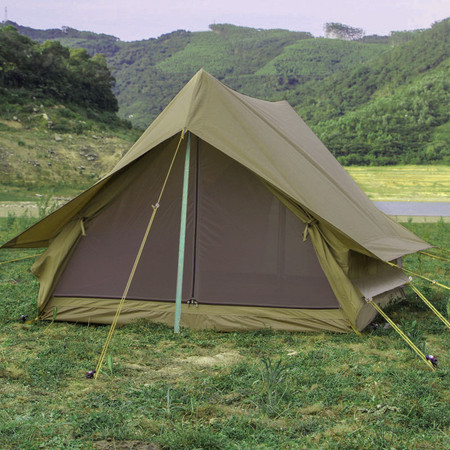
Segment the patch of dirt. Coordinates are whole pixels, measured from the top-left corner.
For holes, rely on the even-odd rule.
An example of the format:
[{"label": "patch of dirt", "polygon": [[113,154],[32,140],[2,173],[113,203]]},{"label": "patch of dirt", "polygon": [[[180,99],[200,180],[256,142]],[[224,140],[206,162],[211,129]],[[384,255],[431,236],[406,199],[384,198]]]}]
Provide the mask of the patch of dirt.
[{"label": "patch of dirt", "polygon": [[213,356],[192,356],[185,359],[179,359],[178,361],[182,364],[192,364],[199,367],[211,367],[220,365],[221,366],[225,366],[237,363],[241,359],[241,355],[236,351],[230,351],[228,352],[220,353]]},{"label": "patch of dirt", "polygon": [[334,425],[330,428],[329,428],[322,434],[325,436],[331,437],[331,438],[335,437],[346,436],[356,430],[356,426],[352,424],[342,423]]},{"label": "patch of dirt", "polygon": [[9,366],[4,369],[0,369],[0,378],[7,378],[15,380],[22,379],[26,379],[27,375],[25,371],[21,369],[14,366]]},{"label": "patch of dirt", "polygon": [[323,404],[321,403],[315,403],[315,404],[307,406],[301,409],[302,414],[307,415],[314,415],[323,413],[325,408]]},{"label": "patch of dirt", "polygon": [[24,201],[20,202],[0,202],[0,217],[7,217],[10,215],[16,216],[20,216],[38,217],[39,213],[38,205],[34,202],[27,202]]},{"label": "patch of dirt", "polygon": [[[148,376],[166,379],[170,378],[172,381],[185,378],[186,374],[196,371],[202,371],[209,368],[216,367],[224,368],[237,363],[242,360],[242,356],[236,351],[228,351],[209,356],[191,356],[184,358],[177,358],[173,359],[166,365],[154,371],[149,366],[146,375]],[[142,371],[142,368],[137,368],[134,370]],[[130,368],[129,363],[126,367]]]},{"label": "patch of dirt", "polygon": [[[4,201],[0,203],[0,217],[7,217],[10,215],[21,217],[23,216],[34,217],[38,217],[41,212],[39,208],[39,203],[32,201]],[[67,203],[67,199],[54,199],[56,200],[51,202],[51,208],[46,211],[47,214],[52,210],[63,205],[63,204]]]},{"label": "patch of dirt", "polygon": [[149,367],[136,364],[126,363],[122,365],[124,366],[122,367],[133,370],[143,371],[145,372],[149,370]]}]

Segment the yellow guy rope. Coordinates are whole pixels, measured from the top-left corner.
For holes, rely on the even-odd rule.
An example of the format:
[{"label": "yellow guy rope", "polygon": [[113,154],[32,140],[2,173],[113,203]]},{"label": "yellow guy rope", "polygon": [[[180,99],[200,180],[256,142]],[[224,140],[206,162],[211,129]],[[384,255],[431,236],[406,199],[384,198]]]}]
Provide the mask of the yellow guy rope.
[{"label": "yellow guy rope", "polygon": [[440,260],[446,262],[450,262],[450,259],[446,258],[436,255],[422,251],[417,252],[420,254],[422,254],[431,257],[435,259]]},{"label": "yellow guy rope", "polygon": [[176,157],[185,133],[185,131],[182,131],[179,141],[170,165],[164,182],[157,201],[155,205],[152,205],[153,211],[143,238],[126,286],[119,304],[105,343],[94,373],[94,378],[97,379],[104,361],[107,351],[113,335],[121,312],[133,279],[145,245],[157,211],[160,205],[159,203],[161,200],[163,194],[170,174]]},{"label": "yellow guy rope", "polygon": [[437,246],[433,247],[435,248],[444,252],[445,253],[449,253],[450,255],[450,250],[448,250],[444,248]]},{"label": "yellow guy rope", "polygon": [[413,289],[413,290],[424,302],[435,314],[450,330],[450,324],[442,315],[425,297],[412,283],[410,280],[409,286]]},{"label": "yellow guy rope", "polygon": [[435,285],[439,286],[445,289],[450,290],[450,287],[440,283],[435,280],[430,279],[412,271],[403,267],[399,267],[399,266],[388,261],[384,261],[390,266],[398,268],[405,272],[423,279],[430,282]]},{"label": "yellow guy rope", "polygon": [[27,259],[33,258],[42,254],[43,253],[39,253],[34,255],[21,258],[5,261],[0,262],[0,265],[6,264],[10,263]]},{"label": "yellow guy rope", "polygon": [[434,366],[409,338],[384,312],[373,300],[372,298],[366,298],[366,302],[370,304],[377,310],[379,314],[383,316],[385,319],[392,327],[405,341],[423,361],[434,371]]}]

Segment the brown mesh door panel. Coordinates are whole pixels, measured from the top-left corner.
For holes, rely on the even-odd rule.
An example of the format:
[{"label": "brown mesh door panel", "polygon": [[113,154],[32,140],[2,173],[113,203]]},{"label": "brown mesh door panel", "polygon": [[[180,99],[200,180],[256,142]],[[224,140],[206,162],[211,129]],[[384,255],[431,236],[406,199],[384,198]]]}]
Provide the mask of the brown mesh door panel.
[{"label": "brown mesh door panel", "polygon": [[199,152],[196,252],[195,259],[195,297],[199,303],[264,306],[298,308],[339,308],[338,303],[321,268],[310,240],[302,241],[303,224],[275,198],[256,176],[244,167],[202,141]]},{"label": "brown mesh door panel", "polygon": [[[169,147],[164,146],[151,152],[121,176],[135,178],[129,186],[106,208],[96,217],[86,224],[86,236],[82,237],[56,287],[53,295],[58,296],[112,298],[121,298],[150,217],[152,213],[152,205],[156,202],[177,143],[172,141]],[[180,149],[157,213],[127,298],[146,300],[175,300],[182,185],[184,159],[184,152]],[[187,223],[183,299],[189,299],[192,293],[193,225],[194,197],[193,192],[189,192],[188,218]],[[195,180],[195,154],[192,160],[191,178]],[[190,182],[190,186],[195,186],[195,182]]]},{"label": "brown mesh door panel", "polygon": [[[200,143],[197,156],[197,139],[193,138],[192,144],[183,293],[183,301],[193,297],[200,303],[305,308],[338,308],[338,303],[319,264],[310,240],[302,242],[303,224],[284,207],[250,171],[205,143]],[[172,140],[149,153],[116,179],[117,184],[126,176],[130,185],[96,217],[86,223],[87,235],[81,239],[58,283],[54,292],[54,296],[113,298],[121,297],[141,241],[168,168],[176,143]],[[184,156],[184,150],[177,158],[158,212],[128,295],[129,299],[173,301],[175,297]]]}]

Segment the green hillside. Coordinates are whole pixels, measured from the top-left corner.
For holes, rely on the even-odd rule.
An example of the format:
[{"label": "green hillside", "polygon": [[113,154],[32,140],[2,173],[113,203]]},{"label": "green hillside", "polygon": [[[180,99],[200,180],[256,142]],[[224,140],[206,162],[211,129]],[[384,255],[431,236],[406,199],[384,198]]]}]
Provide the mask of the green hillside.
[{"label": "green hillside", "polygon": [[59,42],[50,41],[40,44],[18,33],[15,28],[7,26],[0,28],[0,180],[2,191],[12,193],[18,187],[29,189],[32,193],[37,188],[45,187],[65,194],[75,192],[91,184],[107,172],[128,149],[139,133],[131,129],[131,124],[116,116],[117,101],[112,91],[113,79],[102,55],[96,55],[91,58],[85,50],[64,48]]},{"label": "green hillside", "polygon": [[284,30],[262,30],[225,24],[213,25],[205,32],[178,30],[155,39],[123,43],[115,37],[67,28],[60,30],[36,30],[18,26],[19,31],[43,42],[47,39],[58,40],[70,47],[84,47],[92,56],[102,51],[116,82],[113,89],[118,99],[120,116],[129,119],[137,126],[144,128],[158,115],[174,96],[199,69],[203,68],[232,88],[248,95],[269,100],[288,100],[343,164],[379,165],[404,163],[449,163],[449,124],[448,126],[449,22],[448,18],[429,29],[410,32],[392,32],[390,36],[369,36],[355,41],[315,38],[309,33]]},{"label": "green hillside", "polygon": [[315,131],[343,165],[366,165],[375,164],[380,165],[400,163],[406,164],[450,162],[450,152],[449,113],[446,107],[450,102],[448,67],[417,77],[409,83],[393,89],[389,95],[376,97],[355,110],[348,112],[343,116],[318,123],[314,128]]},{"label": "green hillside", "polygon": [[372,44],[370,45],[359,42],[327,39],[318,38],[299,41],[285,48],[281,54],[271,60],[263,67],[256,72],[257,75],[269,75],[281,77],[285,77],[289,85],[297,84],[302,81],[306,81],[322,79],[334,73],[362,63],[387,49],[385,44]]},{"label": "green hillside", "polygon": [[[71,29],[57,30],[38,30],[17,26],[20,32],[43,42],[47,39],[57,40],[70,47],[84,47],[91,55],[101,52],[106,53],[108,64],[116,81],[114,90],[119,102],[121,117],[131,117],[134,124],[145,127],[153,120],[192,76],[202,67],[229,86],[246,94],[272,100],[282,99],[286,90],[291,90],[301,81],[322,79],[347,66],[356,66],[385,50],[387,44],[375,44],[316,39],[309,33],[275,29],[263,30],[224,24],[210,25],[210,32],[192,32],[178,30],[155,39],[132,42],[122,42],[111,36],[99,35],[96,41],[90,33]],[[292,55],[295,55],[291,67],[288,62]]]},{"label": "green hillside", "polygon": [[445,20],[424,31],[414,34],[405,42],[390,49],[355,69],[339,72],[320,83],[307,83],[290,92],[287,98],[294,105],[301,116],[311,124],[316,132],[343,164],[378,164],[450,162],[449,110],[450,34],[450,20]]},{"label": "green hillside", "polygon": [[56,41],[46,41],[42,45],[18,33],[13,26],[2,26],[0,30],[0,87],[2,91],[3,104],[10,93],[17,89],[25,89],[33,92],[33,96],[39,96],[43,98],[51,98],[85,107],[115,113],[118,109],[117,101],[111,89],[114,82],[103,55],[98,53],[92,57],[83,49],[68,49]]},{"label": "green hillside", "polygon": [[450,18],[434,25],[431,29],[411,34],[407,34],[408,38],[403,42],[396,37],[391,45],[381,54],[356,67],[349,67],[337,73],[320,83],[310,83],[299,86],[288,95],[288,100],[302,113],[303,117],[316,123],[323,120],[341,116],[349,111],[354,111],[371,100],[392,94],[395,89],[403,85],[413,83],[416,78],[435,71],[448,70],[450,54]]},{"label": "green hillside", "polygon": [[259,69],[282,53],[287,46],[304,39],[311,39],[312,35],[308,33],[292,32],[284,30],[259,30],[229,25],[211,25],[209,32],[192,33],[190,41],[183,50],[157,64],[156,68],[166,73],[195,73],[201,67],[210,72],[215,72],[217,77],[226,77],[230,75],[256,74]]}]

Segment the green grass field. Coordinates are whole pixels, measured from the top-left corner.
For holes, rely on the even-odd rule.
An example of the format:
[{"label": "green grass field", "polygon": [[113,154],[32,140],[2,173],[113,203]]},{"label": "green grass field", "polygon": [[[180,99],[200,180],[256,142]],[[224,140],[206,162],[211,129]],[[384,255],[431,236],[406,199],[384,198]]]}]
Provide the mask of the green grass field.
[{"label": "green grass field", "polygon": [[[449,448],[450,398],[449,334],[445,327],[411,291],[407,289],[407,300],[386,310],[392,318],[425,351],[439,357],[438,371],[433,372],[409,350],[393,330],[384,328],[382,319],[376,319],[382,326],[377,331],[369,327],[362,336],[325,333],[293,333],[268,330],[228,333],[183,329],[179,336],[167,327],[142,321],[117,329],[105,364],[98,380],[85,379],[85,373],[94,368],[108,333],[108,327],[82,324],[38,322],[34,324],[22,324],[18,319],[23,314],[35,318],[38,283],[29,270],[33,259],[0,265],[0,449],[34,449],[145,448],[194,449],[353,448],[426,449]],[[422,256],[413,255],[405,258],[405,266],[448,284],[449,264]],[[449,245],[449,226],[440,221],[436,224],[406,224],[409,228],[428,241],[441,246]],[[425,282],[417,282],[418,286],[442,313],[447,317],[448,292]],[[30,224],[32,219],[0,218],[0,241],[4,241]],[[0,252],[0,261],[36,254],[37,250],[9,250]]]}]

